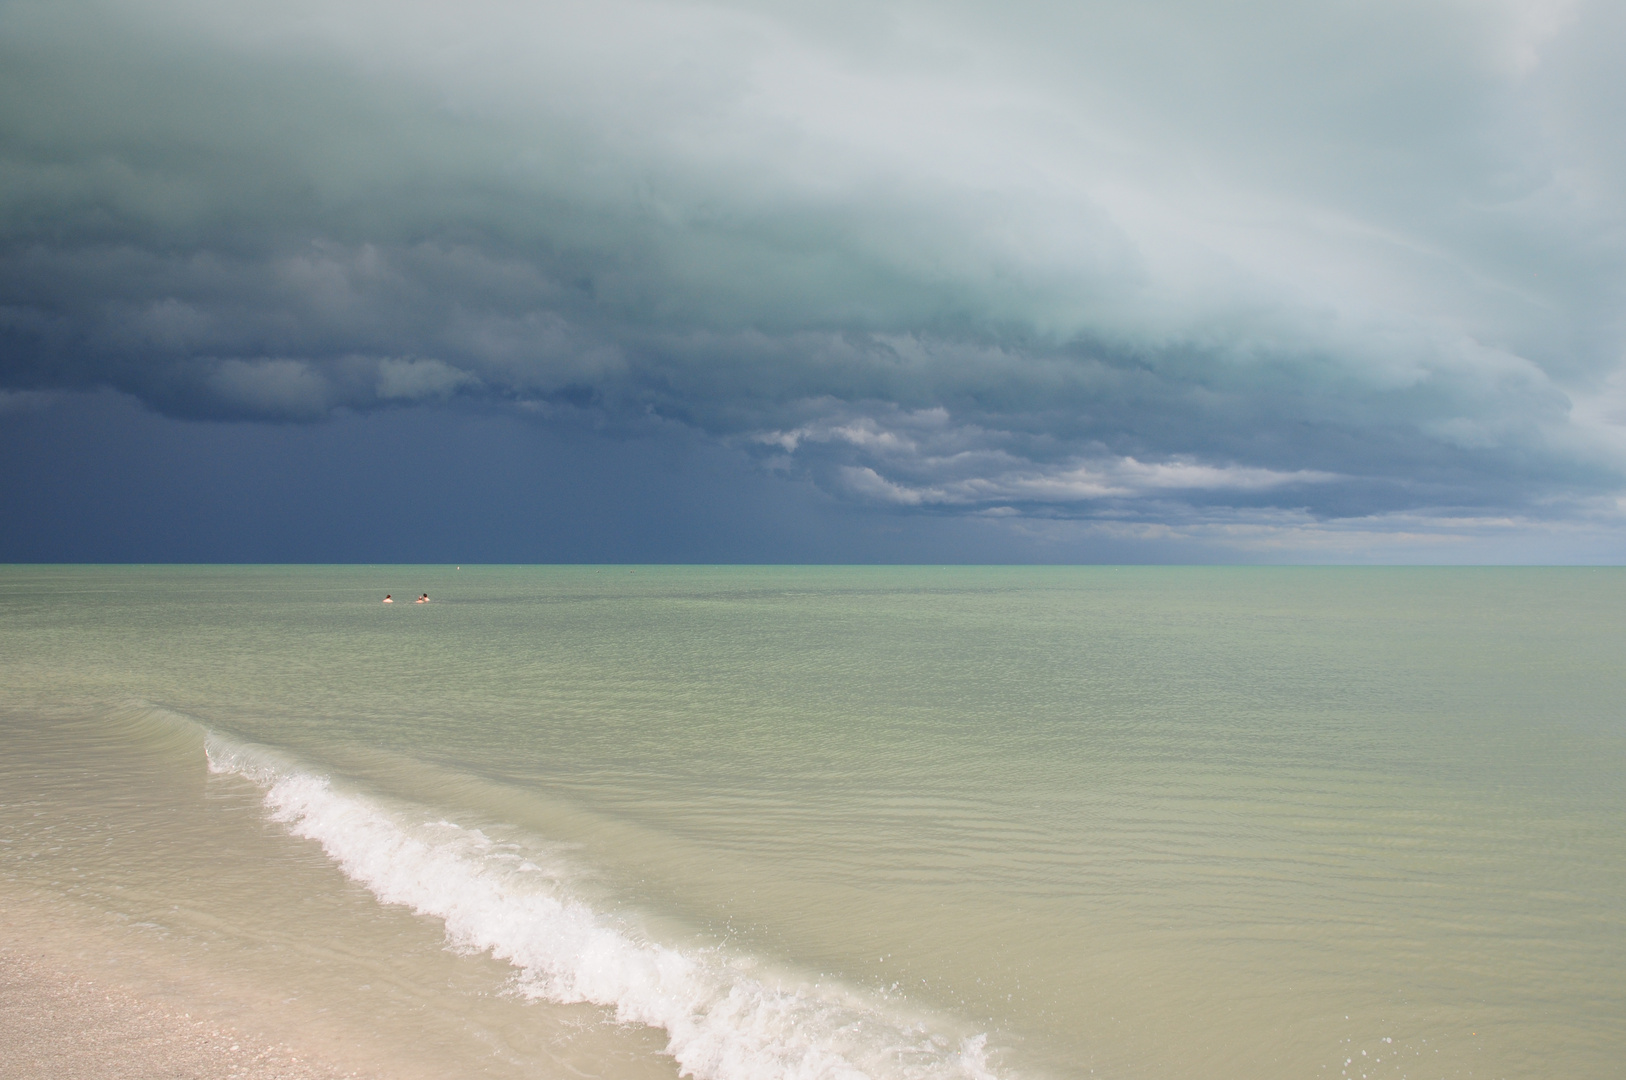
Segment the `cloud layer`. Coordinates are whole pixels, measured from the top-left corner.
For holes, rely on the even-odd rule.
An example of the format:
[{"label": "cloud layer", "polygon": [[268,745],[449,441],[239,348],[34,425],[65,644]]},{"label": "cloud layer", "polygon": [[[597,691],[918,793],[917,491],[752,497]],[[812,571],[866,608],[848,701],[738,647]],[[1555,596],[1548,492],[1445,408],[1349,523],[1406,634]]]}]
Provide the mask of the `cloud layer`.
[{"label": "cloud layer", "polygon": [[9,394],[112,386],[176,416],[318,422],[334,413],[478,398],[537,416],[587,413],[613,428],[677,422],[846,499],[907,512],[1204,528],[1433,518],[1571,520],[1615,513],[1626,461],[1622,304],[1626,265],[1626,14],[1616,5],[1548,0],[1216,4],[728,3],[236,3],[0,2],[0,388]]}]

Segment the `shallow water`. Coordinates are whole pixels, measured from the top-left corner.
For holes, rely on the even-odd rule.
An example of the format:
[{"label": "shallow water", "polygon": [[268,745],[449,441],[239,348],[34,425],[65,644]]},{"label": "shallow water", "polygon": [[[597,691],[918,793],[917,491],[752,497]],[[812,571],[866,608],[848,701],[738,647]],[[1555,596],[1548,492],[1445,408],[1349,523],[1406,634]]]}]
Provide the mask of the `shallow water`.
[{"label": "shallow water", "polygon": [[[363,1030],[436,1076],[1027,1077],[1600,1077],[1617,1075],[1626,1041],[1626,722],[1626,572],[1610,569],[0,567],[0,889],[111,918],[278,993],[327,1023]],[[433,604],[377,603],[427,590]]]}]

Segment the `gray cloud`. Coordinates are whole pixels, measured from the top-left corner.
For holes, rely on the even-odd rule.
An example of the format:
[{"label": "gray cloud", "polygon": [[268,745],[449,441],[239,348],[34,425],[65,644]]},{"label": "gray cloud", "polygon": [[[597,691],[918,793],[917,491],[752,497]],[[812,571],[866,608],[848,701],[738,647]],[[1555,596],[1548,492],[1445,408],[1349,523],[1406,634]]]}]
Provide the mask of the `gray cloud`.
[{"label": "gray cloud", "polygon": [[841,496],[921,513],[1132,523],[1148,527],[1301,529],[1282,514],[1323,522],[1596,516],[1622,486],[1626,135],[1618,61],[1626,19],[1609,5],[1551,0],[1359,4],[860,4],[692,3],[258,4],[254,3],[0,3],[0,382],[10,393],[113,385],[172,415],[313,421],[333,412],[463,397],[593,412],[612,426],[675,419]]}]

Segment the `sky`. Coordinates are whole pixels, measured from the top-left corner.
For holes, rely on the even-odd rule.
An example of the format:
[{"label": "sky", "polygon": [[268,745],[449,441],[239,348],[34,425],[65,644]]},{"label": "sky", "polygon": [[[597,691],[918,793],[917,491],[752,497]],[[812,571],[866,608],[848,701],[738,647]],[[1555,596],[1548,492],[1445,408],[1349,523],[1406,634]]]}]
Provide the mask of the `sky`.
[{"label": "sky", "polygon": [[1626,556],[1626,48],[1626,4],[1573,0],[1418,0],[1072,3],[392,0],[0,0],[0,560],[23,561],[1620,563]]}]

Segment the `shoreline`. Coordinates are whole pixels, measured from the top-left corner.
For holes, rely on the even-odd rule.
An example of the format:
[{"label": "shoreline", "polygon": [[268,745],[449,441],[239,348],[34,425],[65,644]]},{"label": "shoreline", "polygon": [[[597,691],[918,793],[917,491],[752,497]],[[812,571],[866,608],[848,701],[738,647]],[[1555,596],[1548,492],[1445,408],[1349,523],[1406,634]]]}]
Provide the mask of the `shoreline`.
[{"label": "shoreline", "polygon": [[287,1080],[559,1080],[671,1080],[676,1074],[663,1031],[620,1022],[603,1006],[536,1001],[514,990],[515,968],[492,954],[449,946],[443,921],[387,902],[351,879],[316,844],[267,819],[263,790],[243,777],[206,773],[200,739],[173,724],[120,721],[1,707],[0,804],[0,1080],[237,1076]]}]

